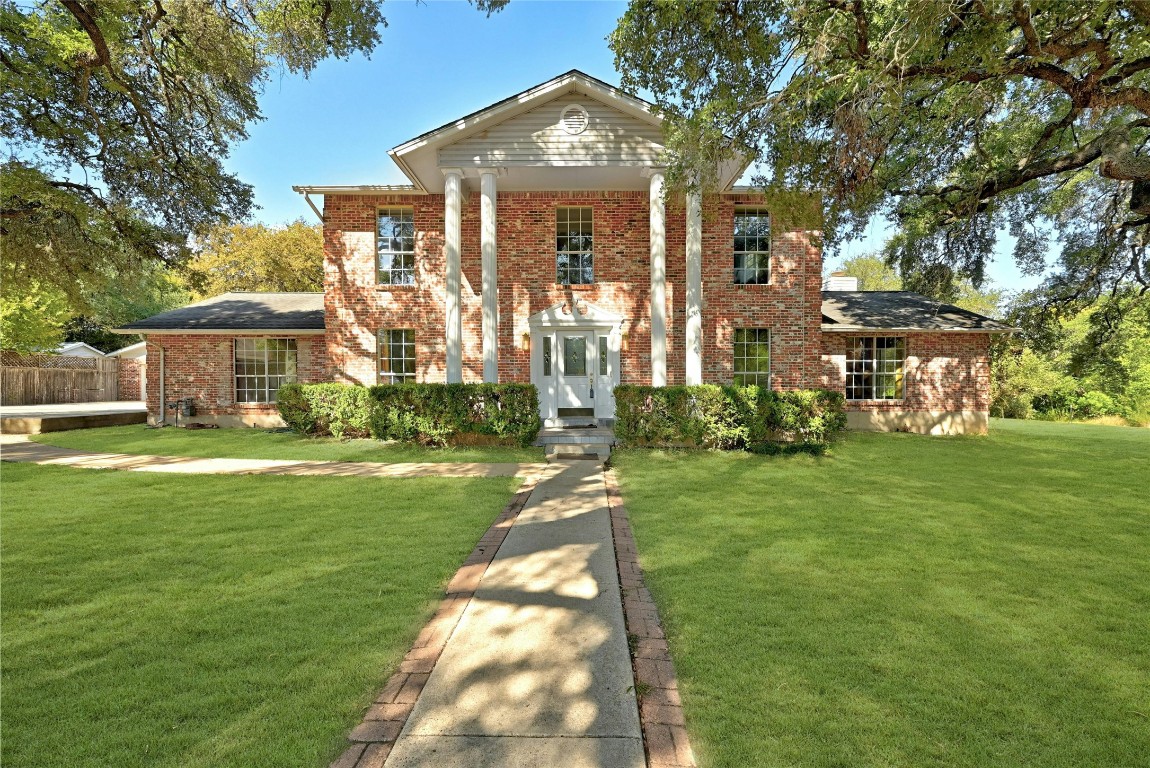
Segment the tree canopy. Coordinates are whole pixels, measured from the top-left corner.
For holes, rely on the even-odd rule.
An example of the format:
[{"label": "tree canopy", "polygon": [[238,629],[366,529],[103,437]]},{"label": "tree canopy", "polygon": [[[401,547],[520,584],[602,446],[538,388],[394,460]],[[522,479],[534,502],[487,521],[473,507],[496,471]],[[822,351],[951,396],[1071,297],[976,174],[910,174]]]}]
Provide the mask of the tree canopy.
[{"label": "tree canopy", "polygon": [[812,188],[824,194],[828,244],[860,234],[873,216],[887,216],[899,229],[884,255],[933,294],[963,276],[980,285],[1000,231],[1015,237],[1014,259],[1025,273],[1051,272],[1042,290],[1042,306],[1085,305],[1107,296],[1118,306],[1117,294],[1132,285],[1143,299],[1150,287],[1150,0],[1071,2],[1023,0],[907,0],[891,3],[869,0],[681,2],[633,0],[610,40],[626,87],[650,89],[669,121],[670,181],[683,185],[708,182],[718,161],[743,152],[766,169],[757,182],[767,187]]},{"label": "tree canopy", "polygon": [[376,0],[149,0],[63,0],[31,4],[0,0],[0,130],[9,146],[0,166],[0,277],[9,296],[31,286],[64,294],[75,309],[85,309],[100,291],[151,262],[177,263],[187,256],[189,235],[203,235],[213,224],[245,220],[253,207],[251,188],[223,167],[231,144],[245,138],[247,125],[260,118],[257,96],[276,69],[307,74],[322,58],[371,51],[379,40],[378,28],[385,23]]},{"label": "tree canopy", "polygon": [[196,293],[203,297],[212,296],[229,291],[321,291],[323,287],[323,237],[320,225],[309,225],[301,219],[283,227],[271,228],[261,224],[249,225],[241,224],[219,225],[197,247],[197,252],[189,263],[189,280]]}]

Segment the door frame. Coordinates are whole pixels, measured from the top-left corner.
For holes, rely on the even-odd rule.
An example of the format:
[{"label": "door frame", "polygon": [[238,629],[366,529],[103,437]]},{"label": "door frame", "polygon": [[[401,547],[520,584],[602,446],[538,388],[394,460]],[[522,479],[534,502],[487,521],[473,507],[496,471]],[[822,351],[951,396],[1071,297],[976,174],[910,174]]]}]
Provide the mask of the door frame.
[{"label": "door frame", "polygon": [[[529,317],[531,382],[537,387],[539,395],[540,415],[546,425],[558,422],[558,378],[561,352],[560,341],[563,335],[583,334],[589,337],[588,364],[594,372],[594,419],[613,419],[615,414],[613,388],[620,383],[620,353],[624,318],[581,300],[572,309],[567,302],[558,304]],[[599,348],[599,338],[606,339],[607,374],[602,376]],[[551,352],[551,370],[549,376],[545,372],[545,340],[549,340]]]}]

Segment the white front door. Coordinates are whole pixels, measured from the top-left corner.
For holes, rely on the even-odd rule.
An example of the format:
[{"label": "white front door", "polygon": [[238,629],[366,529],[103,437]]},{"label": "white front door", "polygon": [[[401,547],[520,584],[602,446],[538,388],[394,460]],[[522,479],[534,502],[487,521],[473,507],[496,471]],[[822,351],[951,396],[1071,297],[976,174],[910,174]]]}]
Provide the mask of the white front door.
[{"label": "white front door", "polygon": [[594,365],[595,359],[592,345],[595,334],[587,332],[560,332],[558,336],[558,351],[557,402],[560,416],[594,416]]}]

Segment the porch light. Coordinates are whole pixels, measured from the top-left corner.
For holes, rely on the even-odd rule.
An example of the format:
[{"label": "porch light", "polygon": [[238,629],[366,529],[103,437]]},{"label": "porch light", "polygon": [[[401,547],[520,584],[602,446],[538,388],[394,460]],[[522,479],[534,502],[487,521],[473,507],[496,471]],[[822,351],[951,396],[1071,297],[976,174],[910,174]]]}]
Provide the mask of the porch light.
[{"label": "porch light", "polygon": [[530,351],[530,347],[531,337],[530,331],[524,331],[522,334],[522,349],[526,351]]}]

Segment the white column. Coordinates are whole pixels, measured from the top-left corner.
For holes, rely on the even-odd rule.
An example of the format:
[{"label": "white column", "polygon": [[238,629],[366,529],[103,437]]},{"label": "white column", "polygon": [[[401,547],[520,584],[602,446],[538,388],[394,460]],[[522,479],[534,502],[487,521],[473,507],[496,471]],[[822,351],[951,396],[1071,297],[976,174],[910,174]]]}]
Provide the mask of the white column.
[{"label": "white column", "polygon": [[497,282],[496,211],[497,194],[496,189],[497,170],[493,169],[479,169],[481,180],[481,200],[482,340],[483,382],[498,382],[498,305]]},{"label": "white column", "polygon": [[687,196],[686,223],[686,292],[685,301],[686,307],[685,330],[685,384],[690,385],[702,384],[702,285],[701,272],[702,250],[702,226],[701,195],[697,192],[689,192]]},{"label": "white column", "polygon": [[462,383],[462,328],[461,305],[461,226],[462,170],[457,168],[447,168],[442,170],[445,176],[445,243],[444,248],[446,263],[446,383]]},{"label": "white column", "polygon": [[650,257],[651,279],[650,304],[651,324],[651,386],[666,386],[666,256],[664,186],[664,171],[660,168],[648,168],[643,173],[650,178]]}]

